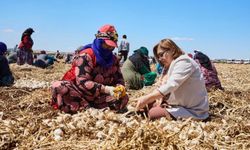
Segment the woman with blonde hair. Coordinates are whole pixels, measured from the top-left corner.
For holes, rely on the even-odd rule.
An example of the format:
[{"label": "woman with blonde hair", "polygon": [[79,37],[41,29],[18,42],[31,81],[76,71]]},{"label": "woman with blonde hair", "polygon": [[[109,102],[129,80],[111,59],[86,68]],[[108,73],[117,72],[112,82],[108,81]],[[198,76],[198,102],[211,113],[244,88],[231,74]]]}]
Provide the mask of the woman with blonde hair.
[{"label": "woman with blonde hair", "polygon": [[138,101],[136,106],[137,110],[143,110],[147,104],[149,106],[148,115],[150,119],[157,119],[161,117],[167,117],[168,119],[189,118],[199,119],[201,120],[206,119],[209,115],[208,113],[209,109],[208,98],[204,80],[199,66],[196,62],[182,51],[172,40],[168,39],[163,39],[153,48],[155,58],[164,68],[162,80],[161,85],[152,92],[148,94],[137,99]]}]

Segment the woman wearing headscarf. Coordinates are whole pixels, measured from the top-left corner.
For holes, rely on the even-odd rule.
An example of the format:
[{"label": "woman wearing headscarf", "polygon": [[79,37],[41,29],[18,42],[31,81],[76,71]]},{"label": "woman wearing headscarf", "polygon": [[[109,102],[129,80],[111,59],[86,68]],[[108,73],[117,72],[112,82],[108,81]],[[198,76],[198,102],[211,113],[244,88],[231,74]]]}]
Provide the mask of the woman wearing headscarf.
[{"label": "woman wearing headscarf", "polygon": [[24,65],[22,64],[26,63],[30,65],[34,64],[33,63],[33,52],[32,48],[33,44],[33,40],[32,40],[31,36],[34,31],[32,28],[29,28],[25,30],[22,35],[20,44],[19,45],[17,53],[17,64],[20,65]]},{"label": "woman wearing headscarf", "polygon": [[7,51],[7,47],[5,43],[1,42],[0,43],[0,86],[9,86],[13,84],[14,82],[14,77],[12,76],[12,72],[10,70],[9,66],[8,61],[5,55]]},{"label": "woman wearing headscarf", "polygon": [[124,63],[121,70],[126,83],[127,83],[129,88],[131,89],[135,89],[137,90],[143,88],[144,84],[146,86],[152,85],[154,82],[157,75],[155,72],[151,72],[150,66],[148,58],[148,49],[145,47],[140,47],[139,49],[134,51],[134,54],[127,59]]},{"label": "woman wearing headscarf", "polygon": [[223,86],[222,88],[221,83],[218,77],[218,74],[216,69],[214,65],[211,61],[208,56],[201,52],[195,50],[194,58],[198,64],[199,64],[205,80],[206,87],[208,91],[213,90],[214,90],[218,89],[223,90]]},{"label": "woman wearing headscarf", "polygon": [[117,41],[118,35],[113,25],[104,25],[98,31],[94,40],[92,44],[89,44],[83,47],[83,48],[75,58],[73,62],[70,70],[66,73],[61,81],[57,81],[52,84],[52,104],[54,108],[58,108],[63,111],[67,113],[74,113],[80,110],[88,109],[88,107],[101,108],[109,107],[110,109],[115,110],[119,112],[124,111],[128,102],[128,97],[125,90],[123,77],[120,71],[119,64],[118,60],[112,52],[117,46]]}]

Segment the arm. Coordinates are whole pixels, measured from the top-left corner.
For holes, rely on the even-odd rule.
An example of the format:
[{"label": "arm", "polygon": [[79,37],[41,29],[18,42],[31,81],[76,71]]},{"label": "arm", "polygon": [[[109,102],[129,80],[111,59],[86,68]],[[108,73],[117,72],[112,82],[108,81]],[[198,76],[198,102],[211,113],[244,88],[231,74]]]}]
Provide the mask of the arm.
[{"label": "arm", "polygon": [[138,110],[142,109],[148,104],[152,103],[158,99],[164,98],[163,97],[163,96],[157,89],[155,90],[151,93],[147,95],[141,97],[137,99],[137,104],[136,109]]}]

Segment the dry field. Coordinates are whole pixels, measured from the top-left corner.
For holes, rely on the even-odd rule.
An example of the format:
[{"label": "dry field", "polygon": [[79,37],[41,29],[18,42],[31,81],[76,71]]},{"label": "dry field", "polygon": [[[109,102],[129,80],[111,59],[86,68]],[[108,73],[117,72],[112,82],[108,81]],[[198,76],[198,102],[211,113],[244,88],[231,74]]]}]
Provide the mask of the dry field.
[{"label": "dry field", "polygon": [[[213,91],[209,93],[210,111],[210,119],[204,122],[187,119],[188,120],[168,121],[163,118],[156,121],[150,121],[138,115],[116,114],[108,110],[100,110],[92,109],[73,115],[66,114],[53,110],[49,104],[50,98],[50,90],[49,86],[51,81],[60,79],[70,65],[66,66],[62,63],[56,63],[54,67],[49,69],[41,69],[28,66],[24,66],[10,65],[16,79],[16,84],[12,87],[0,87],[0,149],[101,149],[250,149],[250,65],[232,64],[216,64],[222,84],[226,91]],[[138,91],[133,91],[129,90],[130,100],[128,108],[131,112],[136,103],[135,98],[151,91],[155,87],[147,87]]]}]

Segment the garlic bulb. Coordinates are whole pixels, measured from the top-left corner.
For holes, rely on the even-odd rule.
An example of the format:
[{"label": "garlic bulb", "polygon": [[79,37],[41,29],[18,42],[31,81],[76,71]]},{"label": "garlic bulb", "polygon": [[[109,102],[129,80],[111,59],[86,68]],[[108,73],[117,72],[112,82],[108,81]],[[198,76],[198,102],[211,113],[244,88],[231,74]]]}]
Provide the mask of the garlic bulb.
[{"label": "garlic bulb", "polygon": [[63,133],[62,129],[58,128],[59,129],[54,130],[54,135],[57,136],[55,135],[59,136],[62,136],[63,134]]},{"label": "garlic bulb", "polygon": [[58,141],[62,140],[62,137],[58,135],[55,135],[54,138],[57,142]]}]

